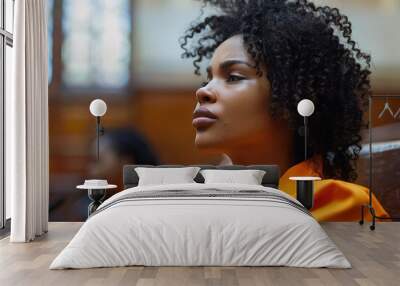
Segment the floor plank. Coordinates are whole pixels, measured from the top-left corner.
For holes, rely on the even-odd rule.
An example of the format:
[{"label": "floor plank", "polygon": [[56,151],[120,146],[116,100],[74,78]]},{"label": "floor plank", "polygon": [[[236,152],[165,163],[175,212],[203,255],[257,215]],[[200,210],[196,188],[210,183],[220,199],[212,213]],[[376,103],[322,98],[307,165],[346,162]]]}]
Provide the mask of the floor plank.
[{"label": "floor plank", "polygon": [[64,270],[50,271],[48,267],[57,254],[62,250],[79,229],[82,223],[75,223],[50,223],[49,232],[31,243],[10,243],[8,238],[0,239],[0,285],[4,286],[31,285],[68,285],[125,285],[148,286],[178,286],[182,285],[205,286],[225,285],[230,286],[300,285],[311,286],[318,285],[381,286],[400,285],[397,277],[400,272],[400,222],[383,222],[378,224],[376,231],[370,231],[368,225],[360,226],[356,223],[323,223],[322,225],[330,237],[344,253],[352,265],[353,269],[316,269],[281,267],[145,267],[141,266],[76,270]]}]

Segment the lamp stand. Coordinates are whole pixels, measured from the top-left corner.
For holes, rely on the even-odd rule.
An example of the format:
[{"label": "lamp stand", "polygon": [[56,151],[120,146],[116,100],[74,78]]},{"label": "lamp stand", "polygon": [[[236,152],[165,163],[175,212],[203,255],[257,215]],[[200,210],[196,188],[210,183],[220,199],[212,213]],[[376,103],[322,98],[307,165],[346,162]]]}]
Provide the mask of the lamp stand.
[{"label": "lamp stand", "polygon": [[308,120],[307,116],[304,116],[304,148],[305,160],[307,160],[307,136],[308,136],[307,132],[307,128]]},{"label": "lamp stand", "polygon": [[96,116],[96,126],[97,142],[97,161],[99,161],[99,145],[100,129],[100,116]]},{"label": "lamp stand", "polygon": [[[368,121],[369,141],[369,199],[368,204],[361,205],[361,218],[359,222],[360,226],[364,224],[364,215],[365,209],[369,210],[372,217],[372,223],[370,226],[370,230],[375,230],[376,219],[385,220],[400,221],[400,217],[385,217],[377,216],[375,209],[372,204],[373,180],[373,162],[372,158],[373,154],[372,149],[372,110],[373,98],[378,98],[381,96],[375,95],[369,95],[369,117]],[[391,97],[400,97],[397,95],[388,95]]]},{"label": "lamp stand", "polygon": [[99,143],[100,135],[101,137],[104,133],[104,127],[101,126],[100,120],[100,116],[96,116],[96,128],[97,144],[97,161],[99,161]]}]

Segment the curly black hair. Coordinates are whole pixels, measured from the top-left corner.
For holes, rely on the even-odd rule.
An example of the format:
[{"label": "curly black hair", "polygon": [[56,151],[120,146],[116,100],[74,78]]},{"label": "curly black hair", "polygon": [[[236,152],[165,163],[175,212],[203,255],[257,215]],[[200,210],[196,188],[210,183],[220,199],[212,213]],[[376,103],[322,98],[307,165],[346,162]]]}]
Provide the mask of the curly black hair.
[{"label": "curly black hair", "polygon": [[[295,145],[293,164],[302,161],[304,153],[303,140],[299,131],[303,125],[303,118],[297,114],[297,105],[299,101],[306,98],[312,100],[316,107],[315,112],[309,119],[310,132],[308,148],[308,153],[314,162],[315,155],[321,155],[323,164],[321,177],[354,181],[357,177],[356,164],[361,148],[361,128],[367,127],[363,120],[363,114],[368,101],[368,96],[371,91],[369,76],[371,59],[369,55],[360,50],[352,38],[352,30],[350,20],[337,9],[326,6],[320,7],[306,0],[203,0],[202,13],[208,4],[221,11],[193,22],[180,39],[180,45],[183,50],[182,58],[193,58],[195,74],[200,75],[200,64],[204,58],[210,59],[216,48],[225,40],[235,35],[242,35],[245,47],[255,62],[258,73],[271,83],[271,97],[268,107],[271,116],[285,118],[294,132]],[[269,71],[264,75],[261,70],[262,63]]]}]

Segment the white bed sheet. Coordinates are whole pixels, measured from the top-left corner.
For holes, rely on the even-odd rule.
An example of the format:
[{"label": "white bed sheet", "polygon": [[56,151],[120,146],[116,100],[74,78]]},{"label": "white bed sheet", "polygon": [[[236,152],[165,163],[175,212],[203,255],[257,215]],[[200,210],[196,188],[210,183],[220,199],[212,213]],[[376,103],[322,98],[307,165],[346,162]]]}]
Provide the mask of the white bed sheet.
[{"label": "white bed sheet", "polygon": [[[314,218],[289,205],[255,198],[228,198],[170,198],[124,201],[111,206],[88,219],[71,241],[50,265],[50,269],[106,267],[136,265],[155,266],[277,266],[351,268],[351,265]],[[125,190],[115,195],[103,203],[99,209],[132,192],[140,192],[152,190],[202,190],[206,188],[214,188],[218,190],[236,190],[251,189],[263,190],[295,200],[288,195],[276,189],[260,186],[232,184],[206,184],[190,183],[182,184],[151,186],[141,186]]]}]

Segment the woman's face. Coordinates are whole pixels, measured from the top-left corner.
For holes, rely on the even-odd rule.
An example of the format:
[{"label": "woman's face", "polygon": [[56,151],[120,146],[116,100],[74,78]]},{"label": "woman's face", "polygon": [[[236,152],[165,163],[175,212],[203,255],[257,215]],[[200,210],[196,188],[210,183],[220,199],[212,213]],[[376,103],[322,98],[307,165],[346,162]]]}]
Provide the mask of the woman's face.
[{"label": "woman's face", "polygon": [[262,67],[263,76],[259,76],[254,66],[254,62],[244,47],[241,35],[236,35],[223,42],[215,51],[207,70],[208,76],[208,82],[205,86],[198,89],[196,93],[197,102],[192,123],[196,130],[195,145],[199,148],[221,152],[225,152],[231,148],[249,145],[261,135],[268,133],[271,122],[267,109],[270,92],[270,85],[265,76],[266,69]]}]

